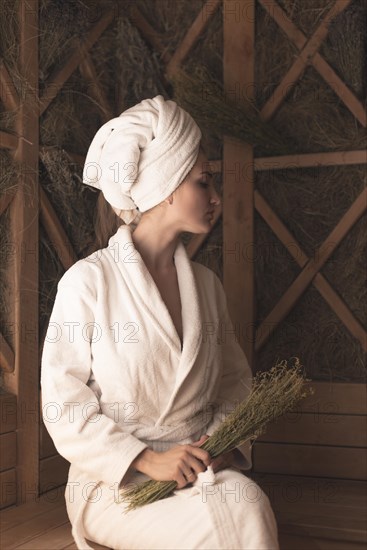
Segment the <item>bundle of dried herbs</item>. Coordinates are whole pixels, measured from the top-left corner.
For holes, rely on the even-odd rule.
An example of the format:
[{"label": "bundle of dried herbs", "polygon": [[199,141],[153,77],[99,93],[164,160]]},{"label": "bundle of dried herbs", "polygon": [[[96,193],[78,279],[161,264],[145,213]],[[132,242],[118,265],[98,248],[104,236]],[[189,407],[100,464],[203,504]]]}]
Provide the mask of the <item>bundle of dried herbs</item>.
[{"label": "bundle of dried herbs", "polygon": [[[226,418],[216,431],[207,439],[201,447],[208,452],[212,458],[228,452],[250,439],[255,439],[264,432],[266,425],[270,422],[281,416],[293,408],[298,401],[313,393],[312,388],[306,387],[305,383],[311,381],[304,377],[299,359],[294,357],[294,364],[290,366],[286,360],[281,361],[269,370],[265,372],[258,372],[253,380],[252,390],[248,398],[237,406]],[[173,481],[159,481],[149,480],[139,485],[121,491],[121,501],[128,504],[126,511],[148,504],[169,496],[175,490],[177,483]]]}]

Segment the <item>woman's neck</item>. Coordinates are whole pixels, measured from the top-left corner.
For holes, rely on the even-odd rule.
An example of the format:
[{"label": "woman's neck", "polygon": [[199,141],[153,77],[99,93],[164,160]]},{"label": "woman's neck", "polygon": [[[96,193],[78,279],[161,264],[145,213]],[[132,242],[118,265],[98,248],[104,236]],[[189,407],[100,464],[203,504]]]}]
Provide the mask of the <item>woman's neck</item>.
[{"label": "woman's neck", "polygon": [[148,220],[141,220],[132,233],[132,237],[135,247],[138,251],[147,267],[154,272],[163,272],[171,270],[174,265],[174,255],[179,239],[179,235],[173,231],[159,224],[155,224]]}]

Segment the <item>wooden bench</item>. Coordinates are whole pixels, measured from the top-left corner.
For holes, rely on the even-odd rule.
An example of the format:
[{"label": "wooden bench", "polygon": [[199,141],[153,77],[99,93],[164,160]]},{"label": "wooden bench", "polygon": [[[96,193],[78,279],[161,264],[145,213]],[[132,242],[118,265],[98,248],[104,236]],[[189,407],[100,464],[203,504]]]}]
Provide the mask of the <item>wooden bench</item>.
[{"label": "wooden bench", "polygon": [[367,548],[367,487],[366,483],[367,457],[367,430],[366,389],[363,384],[358,384],[311,382],[316,393],[302,402],[298,409],[268,426],[267,432],[253,444],[253,471],[248,475],[255,480],[270,498],[278,523],[282,550],[360,550]]},{"label": "wooden bench", "polygon": [[[1,536],[0,545],[2,550],[77,550],[71,534],[71,526],[67,516],[64,497],[64,486],[42,495],[34,501],[20,506],[8,508],[0,512],[0,526]],[[92,542],[88,543],[96,550],[108,550],[110,549]]]}]

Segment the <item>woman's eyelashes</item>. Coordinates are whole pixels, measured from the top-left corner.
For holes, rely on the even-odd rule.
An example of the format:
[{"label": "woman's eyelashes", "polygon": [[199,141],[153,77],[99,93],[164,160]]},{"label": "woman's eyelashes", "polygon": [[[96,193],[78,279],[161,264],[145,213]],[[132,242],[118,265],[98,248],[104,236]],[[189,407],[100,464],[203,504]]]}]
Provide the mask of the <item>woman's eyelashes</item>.
[{"label": "woman's eyelashes", "polygon": [[212,184],[212,180],[211,176],[208,176],[204,179],[200,179],[199,184],[204,187],[208,187]]}]

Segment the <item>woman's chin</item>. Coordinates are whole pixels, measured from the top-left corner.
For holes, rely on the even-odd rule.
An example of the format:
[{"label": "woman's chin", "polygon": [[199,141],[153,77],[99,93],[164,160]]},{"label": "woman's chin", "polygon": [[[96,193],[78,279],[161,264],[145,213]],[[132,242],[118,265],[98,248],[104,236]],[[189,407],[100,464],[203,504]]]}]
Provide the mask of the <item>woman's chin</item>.
[{"label": "woman's chin", "polygon": [[212,229],[213,225],[212,221],[207,221],[202,224],[201,225],[201,229],[196,232],[200,234],[205,234],[210,232]]},{"label": "woman's chin", "polygon": [[186,231],[195,234],[205,234],[209,233],[212,229],[213,225],[213,219],[211,218],[207,218],[200,223],[190,224],[191,226],[188,228],[184,230]]}]

